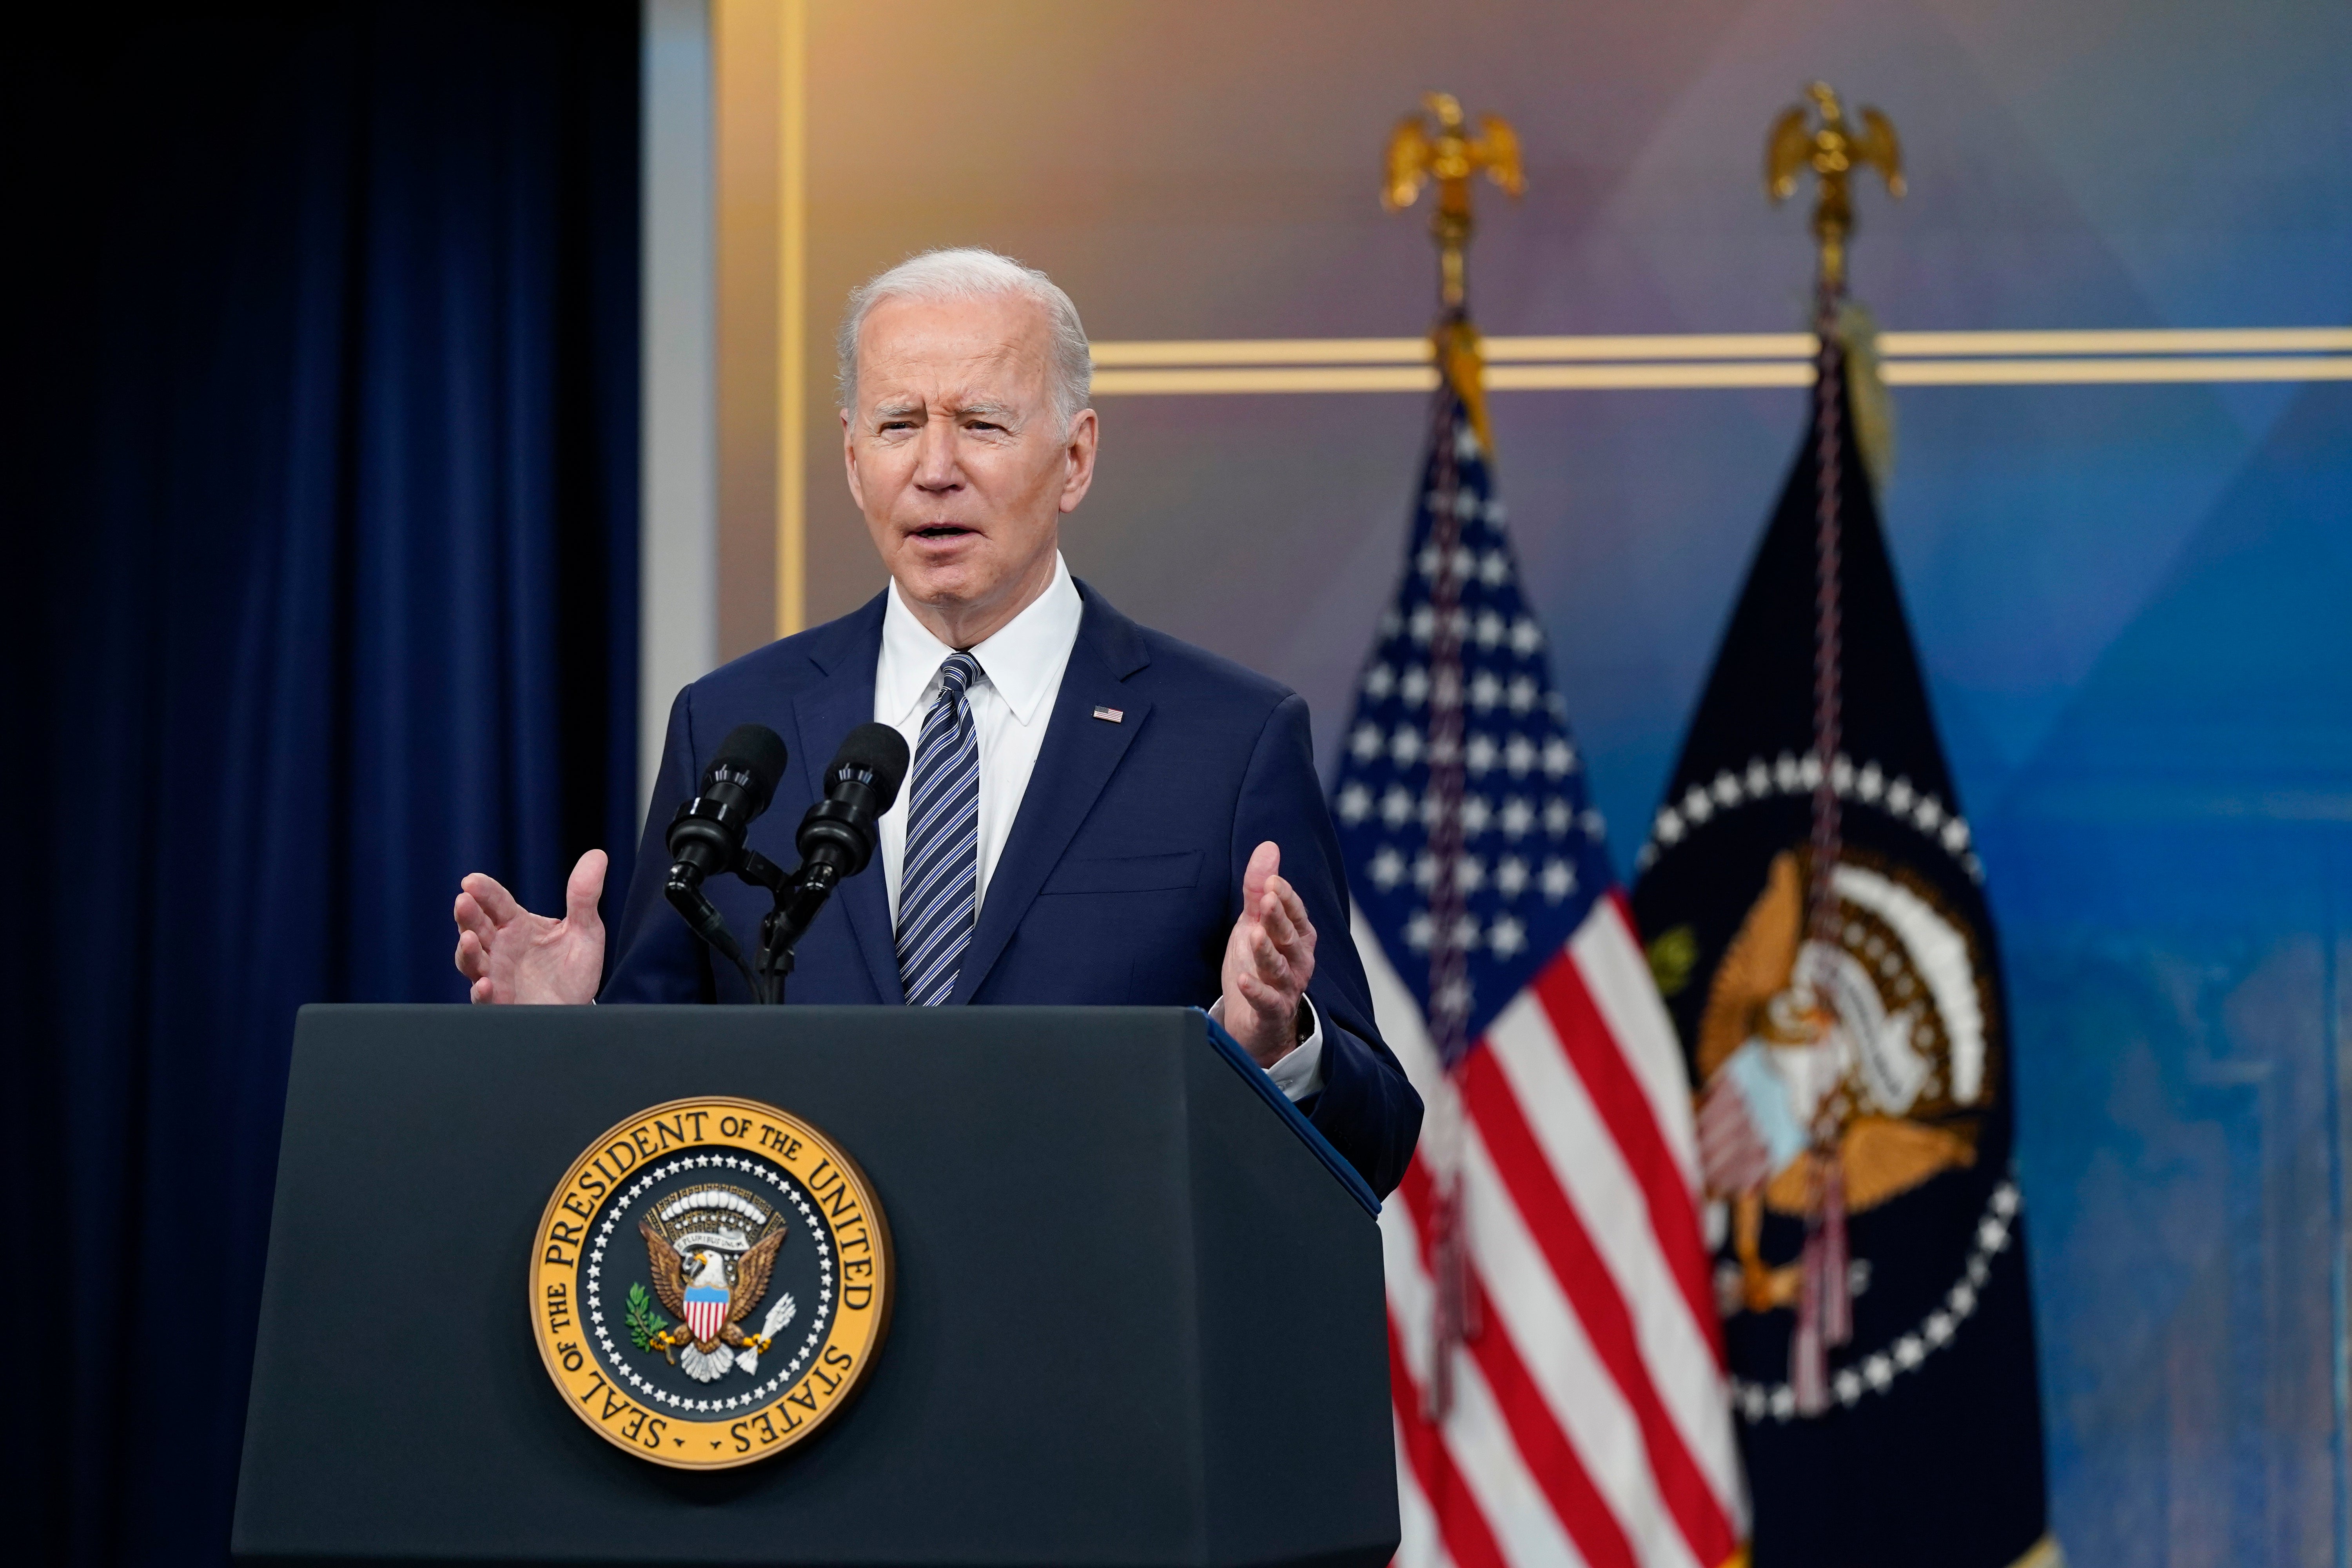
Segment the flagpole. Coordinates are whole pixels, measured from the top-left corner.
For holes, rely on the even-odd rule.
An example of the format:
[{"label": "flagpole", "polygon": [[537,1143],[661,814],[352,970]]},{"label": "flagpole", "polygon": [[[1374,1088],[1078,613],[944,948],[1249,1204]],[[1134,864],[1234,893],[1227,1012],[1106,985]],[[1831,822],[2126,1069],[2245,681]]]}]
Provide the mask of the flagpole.
[{"label": "flagpole", "polygon": [[[1835,877],[1842,855],[1843,552],[1842,505],[1844,465],[1846,374],[1841,323],[1846,288],[1846,244],[1853,226],[1850,185],[1855,164],[1877,168],[1895,196],[1904,194],[1899,149],[1892,126],[1876,109],[1864,108],[1859,132],[1847,124],[1837,95],[1825,82],[1808,88],[1820,124],[1809,130],[1801,104],[1782,112],[1767,142],[1766,193],[1775,204],[1794,193],[1800,174],[1810,166],[1818,184],[1811,226],[1817,247],[1815,437],[1816,492],[1811,829],[1806,920],[1808,945],[1823,952],[1837,949],[1840,912]],[[1815,1415],[1828,1405],[1827,1352],[1853,1337],[1843,1168],[1837,1151],[1839,1107],[1832,1097],[1812,1130],[1805,1236],[1800,1264],[1798,1309],[1790,1351],[1790,1383],[1799,1414]],[[1813,999],[1817,1027],[1831,1025],[1825,1002]]]},{"label": "flagpole", "polygon": [[[1481,449],[1491,450],[1483,395],[1483,355],[1466,309],[1466,248],[1475,228],[1471,184],[1481,171],[1515,199],[1525,188],[1516,133],[1498,117],[1486,116],[1476,135],[1469,133],[1459,101],[1451,93],[1431,92],[1423,100],[1433,127],[1418,113],[1403,117],[1391,136],[1381,203],[1391,213],[1412,205],[1425,183],[1435,182],[1431,232],[1439,250],[1439,315],[1431,338],[1441,383],[1432,406],[1432,535],[1429,761],[1430,948],[1427,1021],[1433,1044],[1451,1079],[1468,1053],[1470,932],[1463,882],[1465,768],[1464,568],[1456,414],[1466,420]],[[1452,1405],[1454,1350],[1478,1334],[1460,1190],[1460,1116],[1449,1106],[1432,1117],[1435,1197],[1430,1264],[1433,1286],[1431,1375],[1423,1394],[1424,1415],[1441,1422]]]}]

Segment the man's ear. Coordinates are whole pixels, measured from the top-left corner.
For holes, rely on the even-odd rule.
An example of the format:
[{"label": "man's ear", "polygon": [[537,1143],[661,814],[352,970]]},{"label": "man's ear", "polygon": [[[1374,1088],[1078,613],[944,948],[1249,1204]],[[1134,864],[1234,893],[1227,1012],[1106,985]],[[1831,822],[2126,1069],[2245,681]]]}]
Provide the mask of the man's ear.
[{"label": "man's ear", "polygon": [[1089,490],[1094,472],[1098,437],[1098,419],[1092,407],[1081,410],[1073,421],[1066,443],[1066,480],[1058,509],[1065,514],[1074,511]]},{"label": "man's ear", "polygon": [[857,468],[854,432],[851,428],[849,409],[845,408],[838,411],[843,435],[843,449],[846,481],[855,504],[863,512],[864,507],[861,479]]}]

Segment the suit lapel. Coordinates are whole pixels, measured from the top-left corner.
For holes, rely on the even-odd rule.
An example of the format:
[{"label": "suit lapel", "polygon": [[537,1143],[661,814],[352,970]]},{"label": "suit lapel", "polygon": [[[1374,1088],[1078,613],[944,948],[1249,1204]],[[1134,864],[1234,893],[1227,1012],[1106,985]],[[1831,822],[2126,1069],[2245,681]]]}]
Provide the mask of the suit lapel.
[{"label": "suit lapel", "polygon": [[[1121,683],[1150,662],[1138,628],[1082,582],[1077,584],[1085,605],[1079,634],[1053,705],[1049,726],[1006,845],[990,879],[977,928],[963,960],[952,1003],[968,1003],[988,974],[1142,725],[1152,704]],[[1121,722],[1095,720],[1097,706],[1121,709]]]},{"label": "suit lapel", "polygon": [[[824,673],[822,680],[798,696],[794,703],[796,748],[813,803],[824,797],[823,771],[847,731],[874,718],[876,676],[880,648],[884,595],[879,595],[845,622],[843,637],[810,656]],[[889,1005],[904,1002],[882,868],[878,853],[866,874],[846,879],[833,896],[846,918],[880,1000]]]}]

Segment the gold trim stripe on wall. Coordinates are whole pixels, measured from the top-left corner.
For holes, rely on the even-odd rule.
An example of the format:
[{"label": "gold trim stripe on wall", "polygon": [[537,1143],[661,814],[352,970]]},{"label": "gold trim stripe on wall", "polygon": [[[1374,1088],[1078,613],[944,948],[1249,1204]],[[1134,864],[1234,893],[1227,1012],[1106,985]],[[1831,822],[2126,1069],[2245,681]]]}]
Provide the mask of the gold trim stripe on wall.
[{"label": "gold trim stripe on wall", "polygon": [[806,453],[803,435],[806,423],[807,78],[807,0],[781,0],[778,116],[779,193],[778,268],[777,528],[775,604],[776,636],[782,637],[803,629],[806,617],[805,561]]},{"label": "gold trim stripe on wall", "polygon": [[[1885,378],[1889,385],[2104,384],[2352,380],[2352,328],[2295,328],[2009,331],[1885,331],[1879,336]],[[1381,392],[1426,392],[1435,385],[1427,340],[1418,338],[1097,342],[1095,391],[1101,395]],[[1810,380],[1813,339],[1807,333],[1497,337],[1486,340],[1489,388],[1498,391],[1799,387]]]}]

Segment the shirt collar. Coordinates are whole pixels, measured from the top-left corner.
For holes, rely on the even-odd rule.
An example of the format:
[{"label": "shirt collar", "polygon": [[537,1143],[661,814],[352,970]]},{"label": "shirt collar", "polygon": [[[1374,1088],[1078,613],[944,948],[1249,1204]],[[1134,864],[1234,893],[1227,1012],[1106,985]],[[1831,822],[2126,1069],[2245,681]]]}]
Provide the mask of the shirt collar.
[{"label": "shirt collar", "polygon": [[[1025,728],[1034,721],[1066,664],[1083,617],[1083,601],[1058,551],[1055,576],[1047,589],[1000,630],[969,650],[1018,722]],[[910,715],[930,689],[941,663],[955,651],[934,637],[904,604],[895,580],[890,584],[877,671],[877,711],[899,717]]]}]

